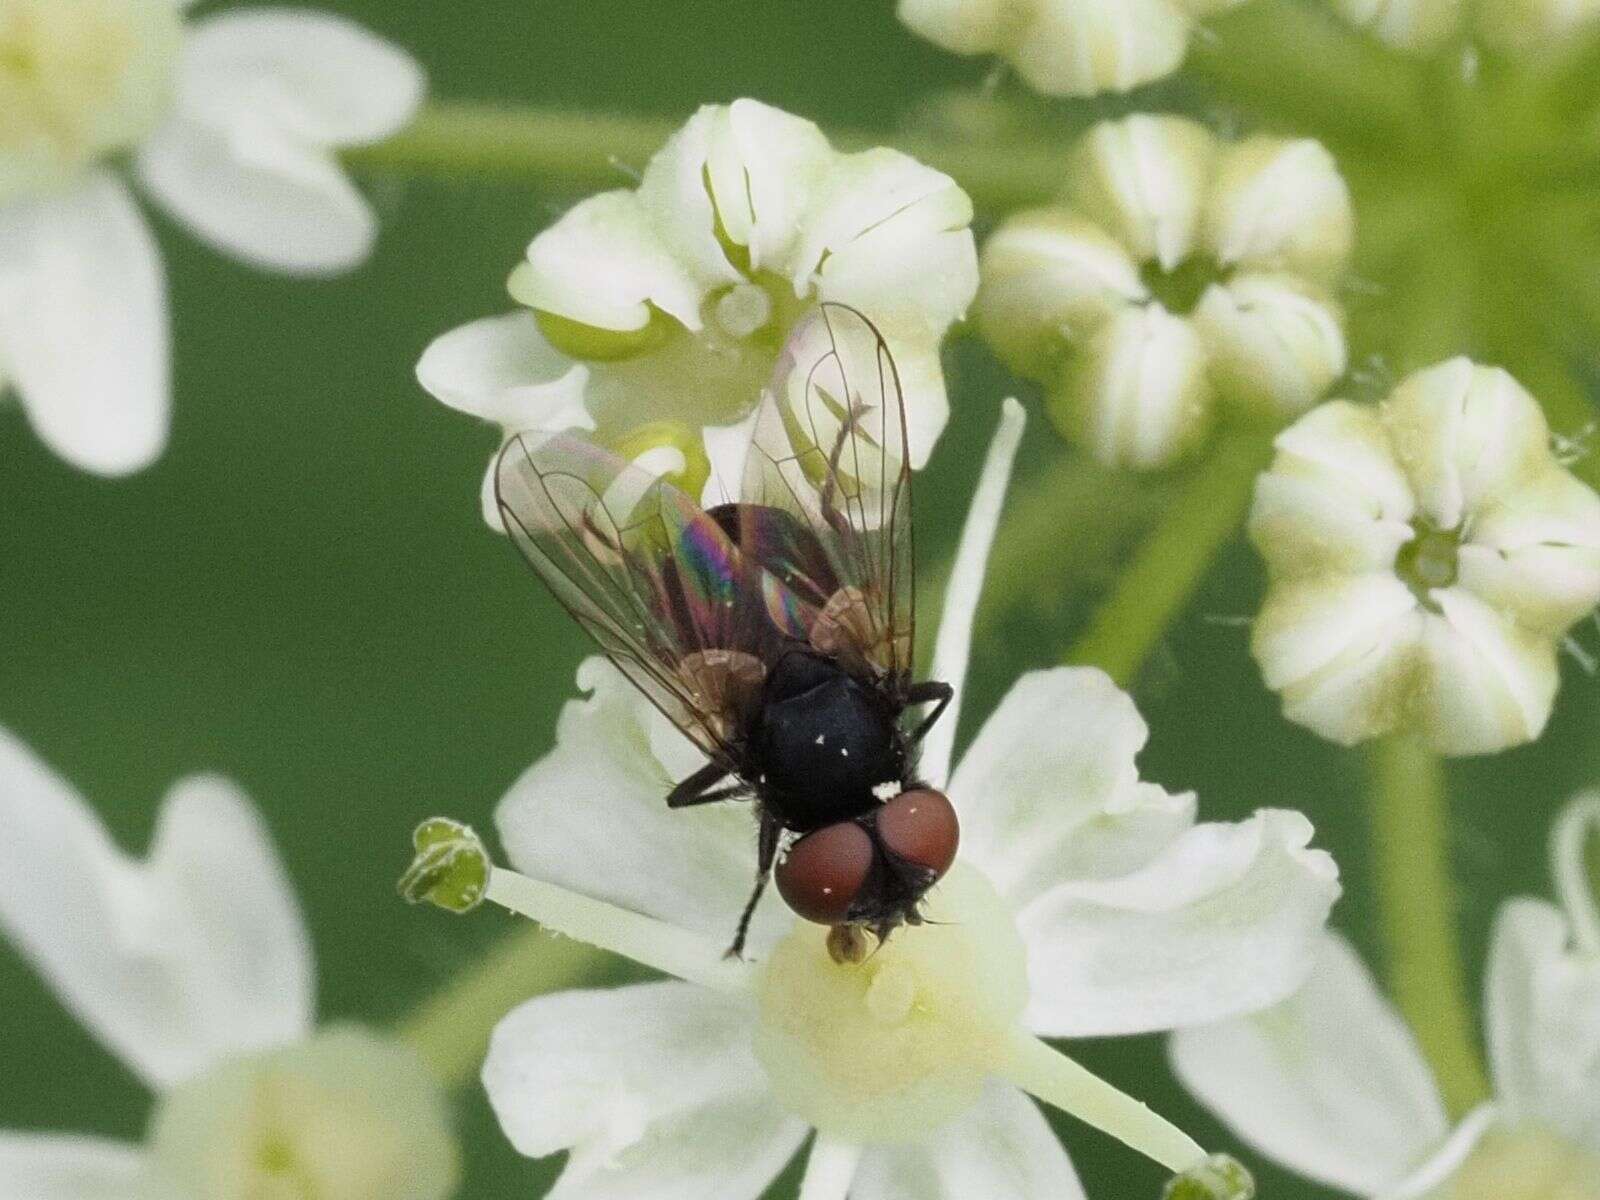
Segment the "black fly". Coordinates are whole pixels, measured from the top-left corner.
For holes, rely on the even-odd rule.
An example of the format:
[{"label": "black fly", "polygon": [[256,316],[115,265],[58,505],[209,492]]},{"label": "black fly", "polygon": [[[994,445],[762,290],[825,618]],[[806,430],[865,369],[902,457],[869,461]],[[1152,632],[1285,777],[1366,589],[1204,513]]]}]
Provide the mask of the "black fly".
[{"label": "black fly", "polygon": [[[509,441],[496,468],[497,499],[506,527],[533,568],[617,667],[707,755],[708,763],[673,788],[665,802],[674,808],[735,799],[753,800],[758,818],[756,884],[729,952],[739,954],[768,876],[800,917],[837,927],[837,946],[861,946],[849,933],[865,926],[882,938],[901,923],[918,923],[918,903],[954,860],[959,830],[951,802],[916,778],[916,746],[952,697],[947,683],[913,681],[914,595],[910,454],[900,379],[883,338],[862,313],[826,303],[794,331],[764,394],[738,500],[706,509],[652,474],[572,434],[522,435]],[[933,705],[914,725],[905,720],[909,708]]]}]

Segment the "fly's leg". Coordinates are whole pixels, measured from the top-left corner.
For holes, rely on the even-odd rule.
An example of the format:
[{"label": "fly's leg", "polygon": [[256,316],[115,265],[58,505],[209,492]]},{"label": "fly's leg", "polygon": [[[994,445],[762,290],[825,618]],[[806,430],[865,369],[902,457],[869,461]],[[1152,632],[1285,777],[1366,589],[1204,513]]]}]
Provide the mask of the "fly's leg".
[{"label": "fly's leg", "polygon": [[742,789],[742,785],[733,785],[727,788],[714,788],[730,773],[717,762],[709,762],[673,787],[666,799],[667,806],[673,809],[693,806],[725,799]]},{"label": "fly's leg", "polygon": [[950,684],[937,681],[924,681],[909,688],[906,694],[906,705],[913,705],[934,702],[935,706],[910,735],[909,742],[914,746],[918,744],[942,715],[953,699],[954,689]]},{"label": "fly's leg", "polygon": [[758,837],[758,855],[757,878],[753,891],[741,915],[735,937],[724,957],[741,958],[753,915],[765,889],[776,859],[782,828],[778,821],[764,811],[761,815]]}]

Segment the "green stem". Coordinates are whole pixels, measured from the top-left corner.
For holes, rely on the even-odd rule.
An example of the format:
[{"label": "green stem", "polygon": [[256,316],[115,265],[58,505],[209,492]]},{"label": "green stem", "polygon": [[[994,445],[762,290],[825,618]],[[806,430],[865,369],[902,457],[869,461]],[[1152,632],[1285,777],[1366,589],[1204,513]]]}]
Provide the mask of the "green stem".
[{"label": "green stem", "polygon": [[508,935],[481,960],[433,995],[398,1026],[397,1035],[416,1049],[435,1076],[448,1087],[462,1086],[473,1079],[483,1062],[492,1030],[504,1014],[527,998],[607,978],[617,961],[612,956],[577,941],[555,937],[537,928],[526,926]]},{"label": "green stem", "polygon": [[1128,687],[1173,619],[1182,611],[1220,548],[1236,534],[1250,501],[1256,477],[1271,458],[1271,440],[1262,429],[1242,428],[1225,431],[1203,463],[1196,467],[1169,503],[1165,516],[1149,533],[1067,657],[1068,663],[1100,667],[1122,686]]},{"label": "green stem", "polygon": [[1474,1023],[1457,942],[1454,892],[1449,869],[1448,800],[1442,766],[1437,756],[1416,738],[1396,735],[1377,741],[1371,755],[1373,783],[1371,823],[1380,927],[1386,945],[1390,989],[1435,1073],[1447,1107],[1456,1118],[1464,1114],[1490,1095],[1473,1033]]},{"label": "green stem", "polygon": [[[346,151],[345,161],[355,168],[445,177],[495,177],[570,192],[625,185],[680,125],[673,120],[497,106],[467,102],[429,104],[408,129],[378,144]],[[1001,211],[1047,200],[1059,191],[1064,170],[1065,146],[1084,123],[1063,122],[1058,139],[1031,143],[958,143],[947,139],[866,131],[831,133],[833,143],[846,151],[890,144],[956,178],[980,208]]]}]

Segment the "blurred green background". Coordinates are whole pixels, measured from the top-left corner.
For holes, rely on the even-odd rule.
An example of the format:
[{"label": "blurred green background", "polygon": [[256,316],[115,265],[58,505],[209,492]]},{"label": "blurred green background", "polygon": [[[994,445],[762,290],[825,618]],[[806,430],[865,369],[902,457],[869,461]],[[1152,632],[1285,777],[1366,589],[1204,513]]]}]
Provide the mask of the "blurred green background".
[{"label": "blurred green background", "polygon": [[[144,848],[156,802],[175,777],[205,769],[236,777],[265,811],[301,892],[318,950],[322,1015],[395,1022],[511,927],[497,912],[460,920],[406,908],[393,894],[414,821],[441,810],[487,826],[498,795],[547,745],[585,645],[506,545],[479,522],[477,486],[496,435],[425,397],[411,369],[431,336],[507,306],[502,280],[530,237],[574,199],[554,180],[549,188],[368,178],[386,226],[376,256],[354,277],[318,284],[270,278],[217,258],[156,216],[170,278],[176,353],[173,441],[159,465],[127,481],[106,482],[73,471],[44,451],[12,404],[0,409],[0,723],[14,729],[98,805],[124,846]],[[751,95],[832,125],[890,130],[940,88],[977,93],[990,64],[949,57],[902,31],[887,0],[597,2],[593,0],[338,0],[324,4],[407,46],[428,68],[435,96],[684,118],[698,103]],[[1254,555],[1235,544],[1151,661],[1135,691],[1153,731],[1143,773],[1172,789],[1197,788],[1206,817],[1237,818],[1264,804],[1303,807],[1343,867],[1348,891],[1336,918],[1374,957],[1362,761],[1283,723],[1246,653],[1246,628],[1261,588]],[[1464,943],[1475,981],[1493,908],[1510,893],[1548,891],[1542,850],[1549,817],[1571,791],[1598,778],[1593,732],[1600,687],[1570,662],[1555,721],[1536,747],[1451,768]],[[78,1028],[9,949],[0,948],[0,1126],[139,1137],[150,1105],[140,1086]],[[1057,660],[1158,491],[1122,514],[1098,501],[1047,531],[1052,576],[1014,585],[1018,602],[985,608],[964,739],[1018,672]],[[1009,383],[978,343],[957,338],[949,352],[955,418],[917,492],[923,568],[936,573],[954,541],[978,457]],[[464,1196],[538,1196],[556,1163],[524,1161],[508,1148],[474,1087],[458,1098],[469,1171]],[[1224,1136],[1170,1080],[1157,1038],[1076,1047],[1090,1064],[1213,1144]],[[1060,1123],[1091,1195],[1156,1196],[1162,1173],[1100,1135]],[[1021,489],[1052,485],[1107,496],[1036,418],[1028,438]],[[1256,1162],[1264,1195],[1288,1199],[1328,1194]],[[1007,571],[1036,570],[1040,555],[1012,555]]]}]

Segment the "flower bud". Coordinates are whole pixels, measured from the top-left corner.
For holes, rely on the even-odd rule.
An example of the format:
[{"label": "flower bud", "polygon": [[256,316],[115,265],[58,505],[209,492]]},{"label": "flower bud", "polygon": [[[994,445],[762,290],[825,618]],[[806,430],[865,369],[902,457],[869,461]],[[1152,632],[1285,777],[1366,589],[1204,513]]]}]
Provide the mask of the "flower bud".
[{"label": "flower bud", "polygon": [[1330,153],[1319,143],[1311,139],[1288,140],[1258,135],[1226,148],[1220,155],[1203,218],[1205,240],[1220,263],[1286,272],[1316,281],[1330,280],[1343,271],[1353,246],[1354,220],[1350,193]]},{"label": "flower bud", "polygon": [[1108,231],[1139,261],[1152,261],[1168,272],[1176,268],[1194,249],[1207,186],[1216,156],[1216,140],[1205,127],[1190,119],[1172,116],[1135,115],[1120,121],[1102,122],[1085,135],[1070,159],[1066,197],[1075,209]]},{"label": "flower bud", "polygon": [[1112,236],[1087,219],[1063,208],[1028,210],[1009,219],[984,245],[980,263],[981,285],[974,312],[981,331],[999,355],[1014,370],[1034,378],[1047,373],[1063,358],[1067,343],[1085,337],[1130,302],[1142,300],[1146,294],[1133,260]]},{"label": "flower bud", "polygon": [[1207,377],[1204,346],[1190,323],[1155,305],[1142,308],[1127,308],[1107,322],[1065,369],[1060,387],[1049,396],[1049,415],[1066,436],[1087,446],[1100,461],[1113,465],[1149,469],[1169,465],[1196,446],[1208,431],[1212,393]]},{"label": "flower bud", "polygon": [[1317,401],[1346,369],[1347,355],[1340,311],[1329,301],[1291,275],[1243,275],[1208,289],[1195,310],[1194,321],[1209,354],[1211,378],[1222,398],[1260,416],[1279,421],[1300,414]]}]

